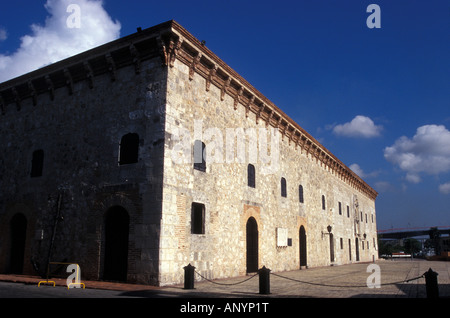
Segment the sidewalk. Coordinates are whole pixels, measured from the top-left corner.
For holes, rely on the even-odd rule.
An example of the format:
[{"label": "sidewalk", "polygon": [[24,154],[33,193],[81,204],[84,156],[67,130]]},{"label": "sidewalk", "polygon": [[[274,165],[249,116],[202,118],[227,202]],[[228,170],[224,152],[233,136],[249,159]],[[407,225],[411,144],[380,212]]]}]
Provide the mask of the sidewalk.
[{"label": "sidewalk", "polygon": [[[368,267],[371,263],[366,263],[314,268],[285,272],[270,272],[270,294],[260,294],[258,275],[224,279],[195,281],[193,289],[184,289],[184,285],[179,285],[160,287],[132,284],[97,281],[80,281],[85,284],[85,288],[114,290],[121,291],[123,296],[146,297],[162,297],[167,298],[176,297],[189,298],[193,297],[236,298],[295,298],[299,297],[318,298],[427,298],[425,279],[422,275],[430,269],[437,273],[439,296],[443,298],[450,298],[450,262],[437,262],[418,260],[405,260],[387,261],[381,260],[375,263],[380,271],[380,288],[367,288],[367,281],[372,272]],[[38,285],[45,278],[20,275],[0,275],[0,281],[4,281]],[[66,286],[66,279],[49,279],[59,286]],[[196,273],[196,279],[201,279]]]}]

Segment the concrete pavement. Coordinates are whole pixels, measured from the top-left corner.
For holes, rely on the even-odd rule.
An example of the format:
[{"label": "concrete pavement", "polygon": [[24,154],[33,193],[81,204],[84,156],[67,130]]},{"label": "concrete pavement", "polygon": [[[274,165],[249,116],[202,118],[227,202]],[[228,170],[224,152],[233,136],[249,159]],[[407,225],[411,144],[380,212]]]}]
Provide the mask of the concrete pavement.
[{"label": "concrete pavement", "polygon": [[[209,281],[201,278],[198,273],[195,273],[196,280],[194,284],[194,289],[184,289],[184,285],[179,285],[159,287],[145,285],[92,281],[81,281],[87,289],[103,289],[121,291],[121,296],[160,298],[297,298],[303,297],[308,298],[427,298],[427,293],[423,274],[431,268],[437,275],[439,295],[442,298],[450,298],[450,262],[443,262],[419,260],[381,260],[374,263],[363,263],[335,266],[313,268],[284,272],[270,272],[269,294],[260,294],[259,275],[254,275]],[[44,280],[38,277],[19,275],[0,275],[0,281],[12,282],[37,285]],[[49,279],[59,286],[66,286],[66,279]],[[53,283],[47,284],[43,282],[41,288],[51,288]],[[372,288],[368,288],[368,282]]]}]

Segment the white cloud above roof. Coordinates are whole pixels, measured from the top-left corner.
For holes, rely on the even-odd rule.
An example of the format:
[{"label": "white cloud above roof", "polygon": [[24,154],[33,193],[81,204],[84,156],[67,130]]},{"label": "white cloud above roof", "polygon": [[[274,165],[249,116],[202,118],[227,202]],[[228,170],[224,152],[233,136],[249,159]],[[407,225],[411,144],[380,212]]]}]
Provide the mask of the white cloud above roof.
[{"label": "white cloud above roof", "polygon": [[336,135],[348,137],[355,137],[370,138],[380,136],[382,130],[382,126],[376,126],[373,120],[366,116],[358,115],[349,122],[342,124],[337,125],[333,127],[333,131]]},{"label": "white cloud above roof", "polygon": [[450,171],[450,132],[444,125],[425,125],[418,128],[415,135],[411,138],[405,136],[401,137],[391,146],[384,149],[384,156],[386,160],[396,165],[402,170],[406,172],[406,179],[413,183],[419,183],[421,179],[420,175],[423,173],[431,175],[436,175]]},{"label": "white cloud above roof", "polygon": [[31,34],[22,37],[20,47],[13,53],[9,55],[0,55],[0,82],[16,77],[63,59],[116,39],[120,36],[121,24],[117,21],[113,21],[103,7],[102,1],[94,0],[47,0],[45,7],[49,14],[44,25],[31,24]]},{"label": "white cloud above roof", "polygon": [[1,27],[0,28],[0,41],[3,41],[7,39],[7,33],[6,29],[5,29]]}]

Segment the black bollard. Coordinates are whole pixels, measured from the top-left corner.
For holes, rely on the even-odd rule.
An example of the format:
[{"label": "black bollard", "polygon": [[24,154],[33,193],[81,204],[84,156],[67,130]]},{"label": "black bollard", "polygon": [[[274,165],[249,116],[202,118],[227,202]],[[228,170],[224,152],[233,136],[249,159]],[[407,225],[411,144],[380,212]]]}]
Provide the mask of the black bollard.
[{"label": "black bollard", "polygon": [[259,280],[259,293],[262,294],[270,294],[270,269],[267,269],[264,265],[263,268],[262,268],[258,270]]},{"label": "black bollard", "polygon": [[429,270],[426,272],[424,274],[426,282],[426,286],[427,298],[439,298],[438,282],[437,279],[438,273],[434,272],[430,267]]},{"label": "black bollard", "polygon": [[195,267],[193,266],[189,263],[188,265],[184,267],[185,273],[184,289],[194,289],[194,279]]}]

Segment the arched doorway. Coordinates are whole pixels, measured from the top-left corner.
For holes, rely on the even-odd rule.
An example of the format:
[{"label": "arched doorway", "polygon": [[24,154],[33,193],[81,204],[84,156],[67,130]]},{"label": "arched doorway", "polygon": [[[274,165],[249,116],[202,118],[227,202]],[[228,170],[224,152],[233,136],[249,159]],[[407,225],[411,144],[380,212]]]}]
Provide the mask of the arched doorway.
[{"label": "arched doorway", "polygon": [[129,218],[127,211],[122,206],[116,206],[109,209],[106,214],[105,221],[105,247],[104,266],[103,279],[117,281],[126,281],[127,277],[128,253]]},{"label": "arched doorway", "polygon": [[27,221],[25,216],[21,213],[16,213],[12,218],[10,222],[11,243],[10,248],[10,272],[16,274],[23,274],[23,268],[25,248],[26,238]]},{"label": "arched doorway", "polygon": [[246,229],[246,245],[247,249],[246,254],[246,259],[247,273],[258,272],[258,227],[255,218],[251,217],[247,220]]},{"label": "arched doorway", "polygon": [[307,251],[306,236],[306,232],[304,227],[303,224],[300,228],[299,235],[299,241],[300,265],[300,269],[302,266],[306,267],[307,265]]}]

